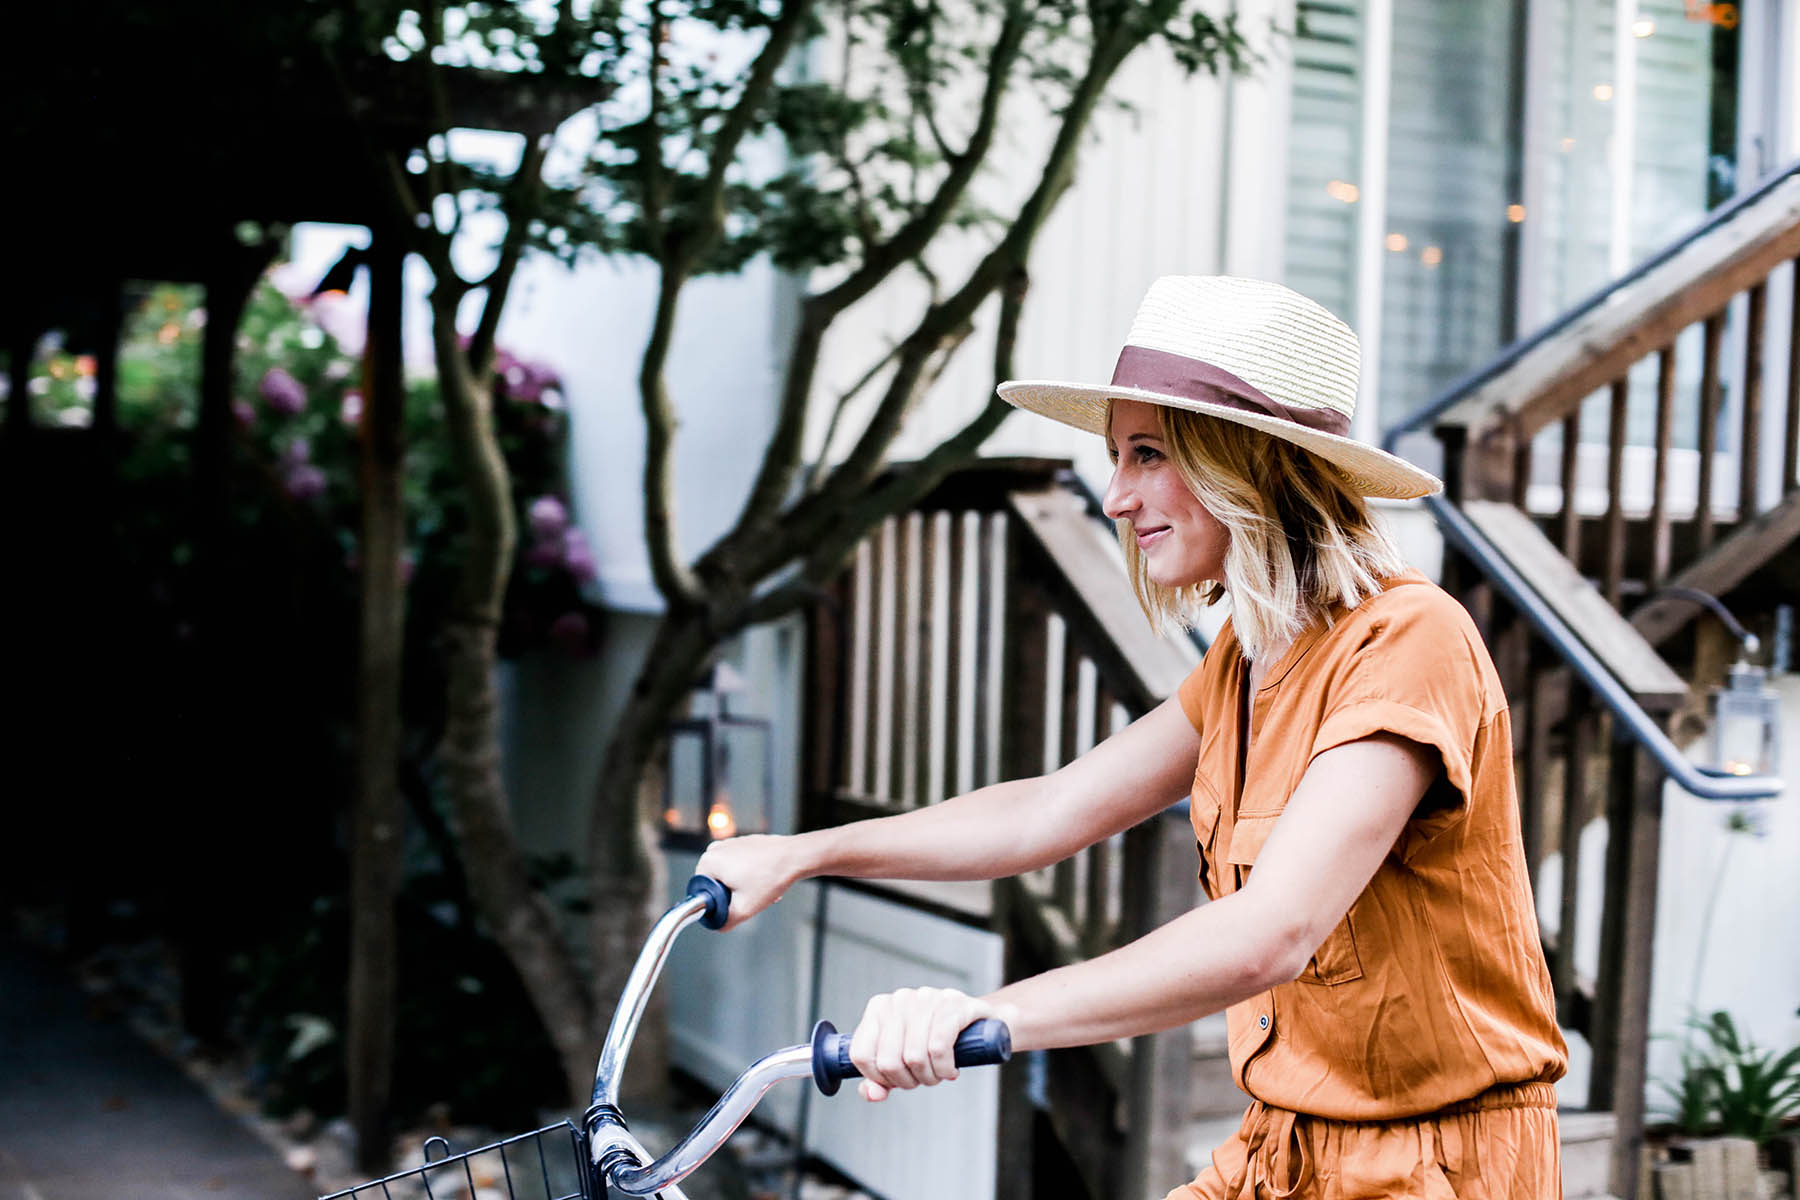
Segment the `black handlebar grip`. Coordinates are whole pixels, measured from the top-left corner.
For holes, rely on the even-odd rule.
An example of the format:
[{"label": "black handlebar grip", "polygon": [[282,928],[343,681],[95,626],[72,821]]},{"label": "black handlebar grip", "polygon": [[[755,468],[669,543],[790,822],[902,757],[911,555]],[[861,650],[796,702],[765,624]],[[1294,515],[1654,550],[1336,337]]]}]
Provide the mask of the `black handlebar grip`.
[{"label": "black handlebar grip", "polygon": [[[825,1096],[835,1095],[844,1079],[861,1077],[861,1073],[849,1057],[851,1035],[839,1033],[829,1021],[819,1021],[812,1034],[812,1071],[815,1082]],[[962,1031],[954,1045],[954,1062],[958,1067],[1001,1064],[1009,1061],[1012,1051],[1010,1031],[1004,1022],[990,1017],[975,1022]]]},{"label": "black handlebar grip", "polygon": [[731,893],[727,887],[715,879],[702,875],[694,875],[689,880],[686,891],[688,897],[701,896],[707,901],[706,911],[699,921],[707,928],[713,930],[721,929],[728,919]]}]

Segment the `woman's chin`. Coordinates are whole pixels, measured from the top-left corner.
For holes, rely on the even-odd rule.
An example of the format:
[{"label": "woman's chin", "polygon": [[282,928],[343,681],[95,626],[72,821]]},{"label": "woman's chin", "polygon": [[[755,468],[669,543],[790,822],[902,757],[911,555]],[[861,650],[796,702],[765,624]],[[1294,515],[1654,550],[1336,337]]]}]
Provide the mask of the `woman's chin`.
[{"label": "woman's chin", "polygon": [[1201,577],[1194,573],[1168,568],[1151,562],[1146,573],[1151,582],[1164,589],[1177,590],[1191,586],[1201,581]]}]

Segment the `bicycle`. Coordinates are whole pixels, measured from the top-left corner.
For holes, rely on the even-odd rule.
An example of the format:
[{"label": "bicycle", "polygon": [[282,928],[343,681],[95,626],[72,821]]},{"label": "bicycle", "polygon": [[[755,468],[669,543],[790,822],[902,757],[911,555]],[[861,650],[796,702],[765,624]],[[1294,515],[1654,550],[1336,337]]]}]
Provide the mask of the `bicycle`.
[{"label": "bicycle", "polygon": [[[688,883],[685,899],[668,910],[655,924],[629,975],[601,1051],[590,1104],[579,1126],[568,1120],[460,1153],[452,1153],[447,1140],[436,1136],[426,1141],[421,1165],[323,1196],[320,1200],[449,1200],[453,1197],[503,1197],[507,1200],[606,1200],[610,1189],[625,1195],[687,1200],[679,1185],[719,1149],[774,1085],[786,1079],[810,1077],[825,1096],[835,1095],[843,1080],[861,1076],[849,1057],[850,1035],[839,1033],[830,1021],[818,1021],[808,1042],[779,1050],[752,1063],[685,1137],[662,1156],[653,1158],[631,1132],[618,1105],[619,1081],[649,995],[678,934],[697,921],[713,931],[722,928],[729,914],[730,891],[716,880],[696,874]],[[957,1066],[1001,1064],[1011,1056],[1011,1035],[1003,1022],[986,1018],[964,1029],[954,1045]]]}]

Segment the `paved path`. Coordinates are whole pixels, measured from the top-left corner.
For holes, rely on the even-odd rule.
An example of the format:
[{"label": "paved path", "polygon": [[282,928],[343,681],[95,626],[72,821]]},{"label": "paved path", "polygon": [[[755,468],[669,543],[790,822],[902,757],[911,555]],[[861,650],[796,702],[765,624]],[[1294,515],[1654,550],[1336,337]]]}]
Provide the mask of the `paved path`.
[{"label": "paved path", "polygon": [[121,1021],[89,1017],[84,997],[63,970],[0,938],[0,1200],[314,1200],[316,1193],[247,1128],[217,1107],[197,1084],[140,1040]]}]

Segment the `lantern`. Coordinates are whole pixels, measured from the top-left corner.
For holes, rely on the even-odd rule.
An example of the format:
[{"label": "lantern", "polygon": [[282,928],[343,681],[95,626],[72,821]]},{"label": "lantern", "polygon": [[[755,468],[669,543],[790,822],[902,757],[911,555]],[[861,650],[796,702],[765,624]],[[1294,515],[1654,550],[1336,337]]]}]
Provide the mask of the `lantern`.
[{"label": "lantern", "polygon": [[[1722,771],[1737,775],[1773,775],[1779,772],[1779,737],[1781,713],[1779,692],[1768,686],[1765,669],[1742,658],[1729,669],[1727,683],[1712,694],[1714,764]],[[1754,637],[1746,640],[1746,651],[1753,650]]]},{"label": "lantern", "polygon": [[773,791],[773,736],[771,720],[730,712],[730,697],[748,691],[747,681],[727,664],[715,665],[706,687],[695,692],[688,717],[671,723],[664,791],[665,842],[694,848],[741,833],[768,832]]}]

